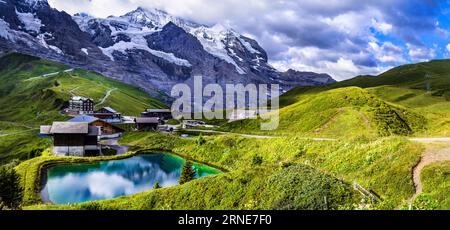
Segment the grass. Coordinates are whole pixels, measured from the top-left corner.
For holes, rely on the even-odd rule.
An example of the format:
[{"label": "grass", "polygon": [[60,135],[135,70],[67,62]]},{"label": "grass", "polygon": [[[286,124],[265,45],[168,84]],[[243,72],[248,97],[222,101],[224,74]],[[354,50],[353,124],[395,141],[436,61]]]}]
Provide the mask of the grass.
[{"label": "grass", "polygon": [[[152,190],[131,196],[102,201],[62,206],[49,205],[41,205],[28,207],[25,209],[58,209],[105,210],[230,210],[249,210],[260,209],[264,210],[283,209],[343,209],[350,208],[346,205],[353,202],[353,194],[349,185],[330,177],[307,166],[293,166],[286,168],[273,168],[269,171],[254,169],[210,176],[195,180],[180,186]],[[324,202],[324,197],[328,197],[328,203]],[[302,193],[300,197],[295,195]]]},{"label": "grass", "polygon": [[255,156],[260,156],[262,160],[261,166],[299,164],[306,164],[351,183],[355,181],[378,194],[385,200],[384,208],[395,208],[414,194],[414,188],[411,177],[411,168],[415,166],[419,160],[423,149],[421,145],[410,142],[400,137],[392,137],[375,140],[370,140],[364,138],[344,141],[318,142],[296,137],[270,139],[270,143],[266,140],[246,138],[238,136],[227,135],[203,137],[207,142],[200,146],[194,140],[176,139],[165,136],[140,133],[127,134],[121,142],[145,148],[168,149],[181,154],[192,157],[203,162],[210,162],[231,171],[252,167],[251,163]]},{"label": "grass", "polygon": [[423,193],[418,197],[414,203],[415,209],[425,209],[450,210],[450,196],[449,198],[450,190],[450,161],[442,162],[429,165],[424,168],[421,175],[421,179],[423,186]]},{"label": "grass", "polygon": [[40,156],[42,151],[51,145],[51,140],[47,139],[37,136],[38,131],[34,130],[26,130],[28,129],[20,130],[14,129],[9,135],[0,137],[0,150],[2,151],[0,155],[0,164],[11,162],[22,161],[33,158],[37,156]]},{"label": "grass", "polygon": [[239,121],[227,124],[221,127],[221,130],[234,132],[273,135],[301,135],[309,137],[313,137],[350,138],[356,136],[364,135],[373,138],[381,136],[400,135],[410,135],[416,132],[422,131],[425,127],[426,119],[418,113],[416,113],[401,106],[388,103],[366,90],[358,87],[345,87],[322,92],[312,92],[299,95],[296,103],[282,107],[279,111],[280,122],[278,128],[273,131],[261,131],[260,126],[261,120],[247,120]]},{"label": "grass", "polygon": [[220,167],[230,172],[200,179],[188,184],[105,201],[65,206],[40,205],[27,208],[32,209],[81,209],[86,205],[92,205],[102,209],[324,209],[324,195],[329,201],[329,209],[351,209],[360,208],[358,195],[353,194],[351,185],[354,181],[381,197],[382,201],[372,208],[383,209],[393,209],[405,203],[414,193],[410,170],[419,161],[422,150],[421,145],[412,143],[400,137],[392,137],[375,140],[362,138],[348,141],[341,140],[337,141],[318,142],[297,137],[275,138],[270,141],[229,135],[203,137],[203,142],[161,134],[136,132],[127,134],[120,143],[134,146],[134,150],[144,149],[163,150],[170,150],[186,158]]}]

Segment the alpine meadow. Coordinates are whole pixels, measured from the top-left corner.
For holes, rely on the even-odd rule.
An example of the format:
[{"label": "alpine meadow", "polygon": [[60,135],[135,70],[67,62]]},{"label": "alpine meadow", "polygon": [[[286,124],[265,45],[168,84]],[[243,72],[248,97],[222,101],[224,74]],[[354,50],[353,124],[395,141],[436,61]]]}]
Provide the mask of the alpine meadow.
[{"label": "alpine meadow", "polygon": [[[103,0],[82,1],[40,0],[0,0],[0,210],[204,210],[293,211],[298,210],[388,210],[450,210],[450,60],[448,34],[448,4],[414,2],[416,9],[430,9],[411,13],[407,1],[399,0],[392,3],[339,3],[327,5],[305,1],[262,1],[258,3],[243,3],[238,9],[229,1],[211,7],[209,14],[195,4],[153,1],[110,1],[112,11],[98,6]],[[243,106],[225,107],[215,111],[227,115],[221,119],[207,119],[202,112],[183,105],[186,116],[176,116],[173,104],[178,98],[173,95],[173,88],[195,89],[197,75],[203,78],[202,92],[183,95],[195,106],[213,97],[226,98],[223,104],[237,104],[214,91],[209,98],[200,98],[210,85],[225,91],[227,86],[269,86],[279,90],[279,96],[273,97],[267,92],[253,92],[248,87],[235,95],[261,95],[269,97],[267,101],[257,100],[258,106],[249,106],[251,99],[244,100]],[[272,130],[261,129],[270,114],[278,126]],[[270,111],[263,111],[259,104],[280,105]]]}]

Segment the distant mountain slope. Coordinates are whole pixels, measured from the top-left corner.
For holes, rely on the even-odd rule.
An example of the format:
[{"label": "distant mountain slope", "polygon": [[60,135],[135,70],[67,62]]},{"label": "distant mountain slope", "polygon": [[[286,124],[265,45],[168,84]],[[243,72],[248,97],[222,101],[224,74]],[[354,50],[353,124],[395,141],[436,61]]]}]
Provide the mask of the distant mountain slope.
[{"label": "distant mountain slope", "polygon": [[203,75],[205,83],[217,83],[222,85],[229,83],[281,84],[282,91],[286,91],[297,85],[316,85],[335,82],[329,75],[291,71],[283,74],[269,65],[267,53],[257,42],[221,25],[209,26],[202,25],[172,16],[160,10],[139,8],[122,16],[103,19],[82,15],[71,16],[50,7],[46,0],[5,0],[0,2],[0,55],[10,50],[59,61],[68,65],[98,72],[115,79],[141,87],[151,94],[169,101],[167,97],[173,85],[184,82],[190,84],[194,75]]},{"label": "distant mountain slope", "polygon": [[77,69],[69,73],[61,73],[48,77],[42,77],[46,74],[58,72],[69,69],[66,65],[22,54],[8,54],[0,59],[0,165],[12,159],[26,159],[40,153],[48,143],[45,139],[37,136],[39,125],[48,124],[55,120],[67,120],[68,118],[60,114],[61,109],[68,105],[69,98],[73,95],[85,96],[100,101],[110,89],[115,89],[101,106],[110,106],[125,115],[137,115],[147,108],[162,108],[166,106],[159,101],[150,97],[147,93],[136,88],[117,81],[112,80],[92,72]]}]

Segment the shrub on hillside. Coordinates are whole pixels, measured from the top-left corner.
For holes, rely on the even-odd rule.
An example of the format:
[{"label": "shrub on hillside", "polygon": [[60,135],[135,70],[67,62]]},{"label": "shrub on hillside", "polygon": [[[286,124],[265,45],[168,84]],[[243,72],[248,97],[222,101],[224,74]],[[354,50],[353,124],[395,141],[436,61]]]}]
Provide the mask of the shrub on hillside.
[{"label": "shrub on hillside", "polygon": [[252,159],[252,165],[254,166],[258,166],[262,164],[263,162],[263,157],[258,155],[254,155]]},{"label": "shrub on hillside", "polygon": [[1,166],[0,171],[0,200],[2,201],[3,205],[9,208],[16,209],[20,207],[22,200],[23,190],[20,186],[20,178],[16,171],[12,169],[7,169]]},{"label": "shrub on hillside", "polygon": [[263,197],[272,197],[271,209],[280,210],[329,210],[351,208],[354,201],[354,194],[350,185],[335,178],[320,172],[310,166],[302,165],[294,165],[284,169],[277,173],[271,176],[268,182],[270,189],[266,190],[274,194],[268,194]]}]

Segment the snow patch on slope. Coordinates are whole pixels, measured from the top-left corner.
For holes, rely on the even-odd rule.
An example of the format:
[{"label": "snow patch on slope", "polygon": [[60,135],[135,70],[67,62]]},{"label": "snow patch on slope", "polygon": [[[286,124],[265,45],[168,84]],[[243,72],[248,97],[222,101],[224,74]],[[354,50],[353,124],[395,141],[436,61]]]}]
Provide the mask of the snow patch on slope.
[{"label": "snow patch on slope", "polygon": [[36,37],[38,40],[39,44],[40,44],[44,47],[48,49],[50,49],[54,51],[59,54],[64,54],[62,50],[58,47],[51,45],[47,44],[46,39],[50,39],[54,37],[53,36],[51,33],[45,32],[47,33],[40,34]]},{"label": "snow patch on slope", "polygon": [[192,28],[189,32],[195,36],[200,42],[205,50],[209,53],[235,66],[238,73],[241,74],[247,74],[229,55],[224,42],[233,32],[227,29],[221,25],[216,25],[210,28],[203,26],[196,28]]},{"label": "snow patch on slope", "polygon": [[33,32],[39,33],[40,31],[41,25],[42,27],[41,21],[38,17],[37,19],[34,14],[30,13],[24,13],[18,12],[16,9],[16,13],[20,21],[25,25],[25,29],[31,31],[35,31]]},{"label": "snow patch on slope", "polygon": [[29,5],[33,6],[39,3],[48,3],[47,0],[24,0],[24,2],[25,2]]},{"label": "snow patch on slope", "polygon": [[10,30],[9,23],[5,22],[4,20],[0,19],[0,37],[2,37],[6,39],[10,39],[10,35],[9,30]]},{"label": "snow patch on slope", "polygon": [[253,48],[251,44],[240,37],[237,37],[238,39],[245,48],[250,52],[254,54],[259,54],[261,53],[257,50]]},{"label": "snow patch on slope", "polygon": [[[191,67],[192,66],[187,60],[176,57],[174,54],[151,49],[149,48],[146,40],[144,37],[150,34],[160,31],[160,29],[155,27],[149,27],[149,25],[134,24],[137,23],[149,23],[149,19],[144,15],[139,16],[126,14],[129,16],[115,17],[110,17],[106,19],[95,19],[91,17],[83,16],[75,16],[73,17],[82,31],[89,32],[89,24],[91,20],[97,20],[95,21],[109,27],[111,31],[111,36],[116,36],[120,34],[124,34],[132,40],[129,42],[121,41],[109,47],[103,48],[104,47],[99,47],[105,55],[109,57],[113,62],[114,60],[113,52],[116,51],[126,54],[126,51],[135,49],[147,51],[153,55],[164,59],[179,66]],[[116,26],[121,23],[121,26]],[[130,23],[131,21],[135,23]]]},{"label": "snow patch on slope", "polygon": [[89,53],[87,49],[88,48],[82,48],[81,51],[87,55],[89,55]]},{"label": "snow patch on slope", "polygon": [[148,52],[155,56],[162,58],[168,61],[177,65],[182,66],[191,67],[192,65],[186,60],[179,58],[177,58],[174,54],[170,53],[166,53],[164,52],[151,49],[146,45],[136,43],[132,42],[128,42],[120,41],[112,46],[105,48],[99,47],[105,55],[109,57],[113,62],[114,60],[113,52],[116,51],[126,54],[126,51],[135,49],[147,51]]},{"label": "snow patch on slope", "polygon": [[205,51],[218,58],[235,66],[236,71],[242,75],[247,73],[235,61],[243,62],[244,60],[236,54],[232,48],[227,47],[227,42],[233,45],[230,41],[235,39],[241,43],[248,51],[255,54],[260,52],[251,46],[251,44],[240,38],[240,35],[232,30],[220,24],[210,27],[199,24],[170,15],[163,11],[155,9],[148,9],[138,8],[138,9],[119,17],[111,16],[105,19],[96,19],[92,17],[79,15],[73,17],[82,30],[91,34],[96,32],[90,30],[88,25],[94,21],[109,27],[111,31],[111,36],[116,36],[120,34],[127,35],[133,41],[129,42],[121,42],[110,47],[105,48],[99,47],[108,56],[113,60],[112,53],[114,49],[123,53],[127,49],[137,48],[148,51],[156,56],[161,57],[169,61],[187,66],[191,66],[188,61],[177,58],[172,54],[167,53],[150,49],[147,44],[140,42],[149,34],[159,31],[167,24],[171,22],[180,27],[197,38],[199,40]]}]

